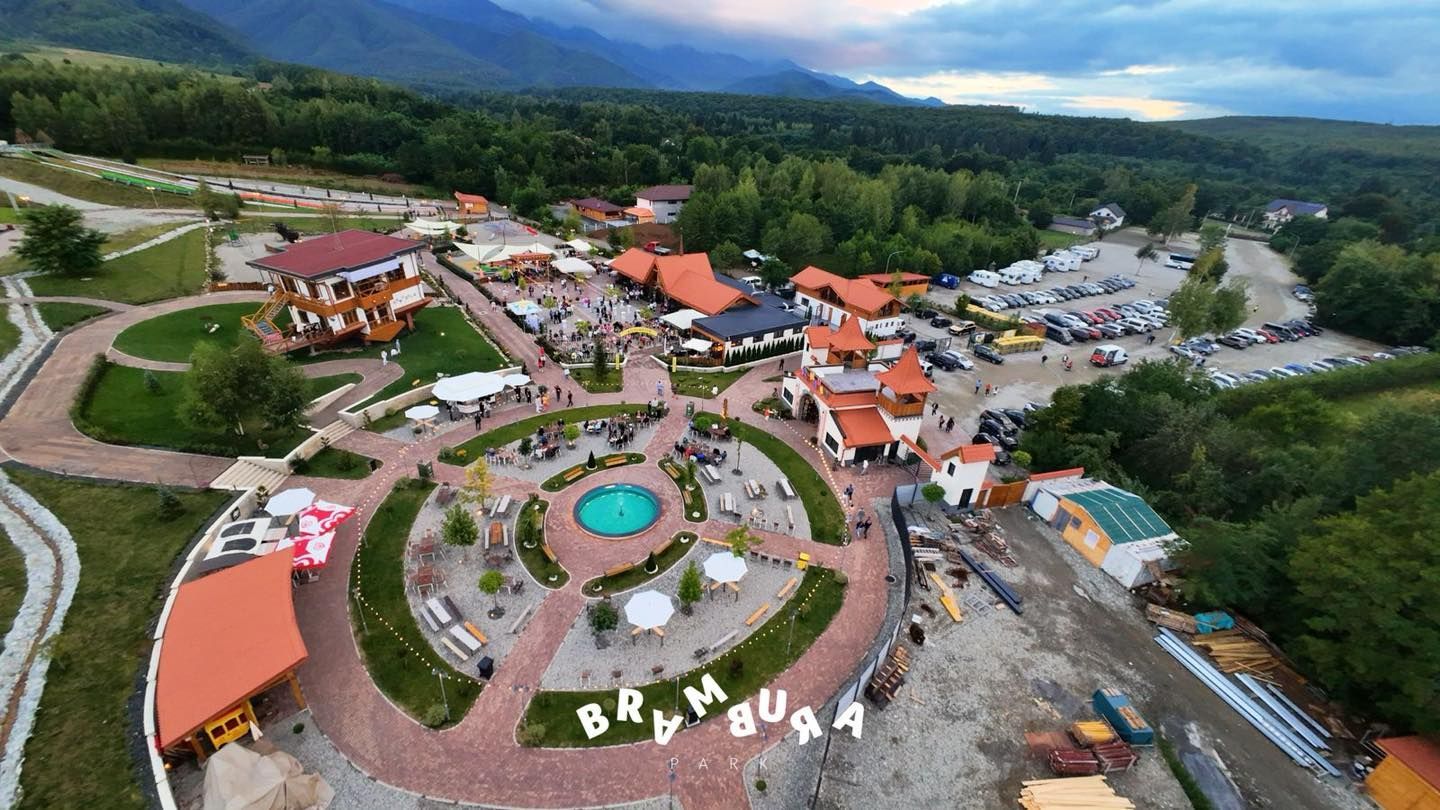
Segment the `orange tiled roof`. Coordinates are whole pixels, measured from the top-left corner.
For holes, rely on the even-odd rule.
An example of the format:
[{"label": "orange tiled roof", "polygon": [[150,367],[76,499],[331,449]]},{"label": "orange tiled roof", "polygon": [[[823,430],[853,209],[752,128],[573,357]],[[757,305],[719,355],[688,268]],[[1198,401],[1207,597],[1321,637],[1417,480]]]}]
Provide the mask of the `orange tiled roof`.
[{"label": "orange tiled roof", "polygon": [[715,279],[707,253],[693,253],[680,255],[659,257],[655,261],[660,289],[668,296],[689,308],[697,310],[707,315],[714,315],[724,311],[737,302],[747,298],[742,292]]},{"label": "orange tiled roof", "polygon": [[651,209],[637,206],[633,206],[624,208],[623,213],[640,221],[653,220],[655,215]]},{"label": "orange tiled roof", "polygon": [[968,464],[984,462],[993,462],[995,458],[994,446],[986,442],[971,444],[961,444],[941,455],[942,460],[956,456],[960,458],[962,464]]},{"label": "orange tiled roof", "polygon": [[809,344],[813,348],[828,348],[832,331],[829,327],[823,324],[817,324],[805,328],[804,333]]},{"label": "orange tiled roof", "polygon": [[462,207],[473,207],[488,208],[488,199],[481,195],[469,194],[456,191],[453,196]]},{"label": "orange tiled roof", "polygon": [[657,256],[639,248],[632,247],[611,261],[610,265],[612,269],[624,276],[640,284],[647,284],[652,281]]},{"label": "orange tiled roof", "polygon": [[902,435],[900,438],[901,442],[905,445],[921,459],[925,463],[934,470],[939,470],[941,466],[940,461],[931,456],[914,441],[907,436]]},{"label": "orange tiled roof", "polygon": [[845,438],[845,447],[871,446],[881,444],[888,444],[894,440],[887,423],[875,407],[835,411],[834,416]]},{"label": "orange tiled roof", "polygon": [[1440,744],[1423,737],[1411,735],[1411,736],[1378,739],[1377,743],[1388,755],[1397,759],[1432,787],[1440,788]]},{"label": "orange tiled roof", "polygon": [[866,337],[860,325],[859,318],[852,316],[844,319],[838,329],[829,338],[829,348],[836,351],[868,351],[875,348],[874,344]]},{"label": "orange tiled roof", "polygon": [[[868,280],[882,287],[887,286],[894,281],[894,274],[878,273],[859,275],[860,279]],[[901,285],[907,285],[921,283],[929,283],[930,277],[922,274],[907,272],[901,272],[900,277]]]},{"label": "orange tiled roof", "polygon": [[900,395],[910,395],[927,394],[936,390],[936,386],[925,376],[919,362],[918,351],[912,346],[903,352],[900,358],[888,369],[877,374],[875,379]]},{"label": "orange tiled roof", "polygon": [[829,287],[839,299],[847,305],[864,311],[871,312],[878,310],[897,299],[886,290],[867,280],[861,279],[847,279],[817,267],[808,266],[790,279],[796,286],[816,290]]}]

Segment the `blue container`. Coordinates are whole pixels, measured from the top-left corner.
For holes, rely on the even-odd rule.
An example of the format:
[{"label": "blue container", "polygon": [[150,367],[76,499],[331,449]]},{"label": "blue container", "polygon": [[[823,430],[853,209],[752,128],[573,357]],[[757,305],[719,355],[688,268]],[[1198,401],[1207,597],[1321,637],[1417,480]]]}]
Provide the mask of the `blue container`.
[{"label": "blue container", "polygon": [[1231,629],[1236,625],[1233,619],[1226,611],[1213,611],[1195,615],[1198,633],[1202,634]]},{"label": "blue container", "polygon": [[1125,695],[1116,689],[1099,689],[1094,693],[1092,701],[1095,711],[1111,725],[1122,740],[1133,745],[1150,745],[1154,743],[1154,731]]}]

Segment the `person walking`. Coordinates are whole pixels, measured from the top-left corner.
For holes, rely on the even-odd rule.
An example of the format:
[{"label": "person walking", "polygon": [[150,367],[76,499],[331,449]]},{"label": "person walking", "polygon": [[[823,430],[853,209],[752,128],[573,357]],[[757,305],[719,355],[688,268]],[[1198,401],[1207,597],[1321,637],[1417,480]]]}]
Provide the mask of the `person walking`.
[{"label": "person walking", "polygon": [[988,382],[985,386],[985,396],[987,397],[991,396],[992,386]]},{"label": "person walking", "polygon": [[948,419],[945,429],[946,433],[953,432],[955,421],[953,416]]},{"label": "person walking", "polygon": [[931,406],[931,415],[935,415],[938,411],[938,401],[932,401]]},{"label": "person walking", "polygon": [[977,377],[975,381],[974,393],[977,395],[979,394],[982,384],[981,380]]},{"label": "person walking", "polygon": [[844,491],[847,501],[847,505],[853,505],[853,501],[854,489],[853,484],[847,484],[847,485]]},{"label": "person walking", "polygon": [[573,406],[573,391],[567,394],[567,408]]},{"label": "person walking", "polygon": [[1042,354],[1041,359],[1042,366],[1045,365],[1048,359],[1048,355]]},{"label": "person walking", "polygon": [[864,476],[868,474],[868,468],[869,464],[868,459],[863,461],[862,460],[861,475]]}]

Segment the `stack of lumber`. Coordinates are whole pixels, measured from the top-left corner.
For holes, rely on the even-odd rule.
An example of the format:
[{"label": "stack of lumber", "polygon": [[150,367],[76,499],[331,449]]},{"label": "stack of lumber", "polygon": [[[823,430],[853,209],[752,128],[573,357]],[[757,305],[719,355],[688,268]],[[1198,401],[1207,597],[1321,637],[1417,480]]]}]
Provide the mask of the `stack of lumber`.
[{"label": "stack of lumber", "polygon": [[1115,794],[1102,776],[1024,781],[1018,805],[1025,810],[1134,810],[1135,806],[1131,801]]},{"label": "stack of lumber", "polygon": [[1102,721],[1081,721],[1073,724],[1070,728],[1070,733],[1076,743],[1084,747],[1108,743],[1115,740],[1115,734],[1108,724]]},{"label": "stack of lumber", "polygon": [[975,543],[976,547],[998,562],[1009,567],[1013,567],[1018,564],[1009,551],[1008,545],[1002,536],[994,532],[989,532],[976,539]]},{"label": "stack of lumber", "polygon": [[901,645],[895,645],[886,661],[876,670],[865,690],[865,695],[880,708],[886,707],[894,700],[899,689],[904,683],[910,664],[908,649]]},{"label": "stack of lumber", "polygon": [[1269,673],[1281,664],[1266,645],[1249,637],[1239,630],[1228,630],[1197,636],[1191,643],[1205,650],[1221,671],[1226,673],[1245,672],[1252,674]]},{"label": "stack of lumber", "polygon": [[1100,770],[1100,763],[1096,756],[1088,750],[1072,748],[1056,748],[1050,752],[1047,758],[1051,771],[1060,776],[1073,776],[1097,774]]},{"label": "stack of lumber", "polygon": [[1146,606],[1146,618],[1153,623],[1176,631],[1195,635],[1198,630],[1197,621],[1192,615],[1151,604]]},{"label": "stack of lumber", "polygon": [[1130,745],[1120,740],[1115,740],[1108,743],[1096,745],[1089,749],[1099,763],[1101,773],[1107,773],[1127,770],[1138,763],[1138,756]]}]

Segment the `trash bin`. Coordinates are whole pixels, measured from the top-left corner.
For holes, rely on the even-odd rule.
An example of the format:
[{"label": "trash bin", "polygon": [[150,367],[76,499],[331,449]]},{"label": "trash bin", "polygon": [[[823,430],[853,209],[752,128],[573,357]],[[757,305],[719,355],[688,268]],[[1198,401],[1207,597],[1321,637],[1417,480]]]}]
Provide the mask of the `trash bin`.
[{"label": "trash bin", "polygon": [[694,402],[687,402],[685,410],[685,416],[687,419],[693,418],[695,411],[695,406]]},{"label": "trash bin", "polygon": [[477,673],[479,677],[486,679],[492,678],[494,673],[494,661],[492,657],[488,656],[483,656],[477,663]]}]

